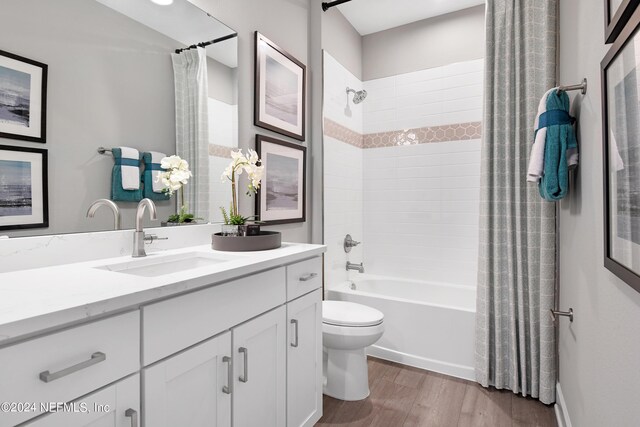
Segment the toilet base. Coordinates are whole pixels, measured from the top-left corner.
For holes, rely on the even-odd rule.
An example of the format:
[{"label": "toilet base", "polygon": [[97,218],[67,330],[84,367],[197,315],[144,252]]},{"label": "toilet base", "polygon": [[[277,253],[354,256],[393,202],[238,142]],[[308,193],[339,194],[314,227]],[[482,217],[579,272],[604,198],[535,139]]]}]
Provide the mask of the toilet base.
[{"label": "toilet base", "polygon": [[331,349],[324,347],[324,371],[326,378],[323,389],[323,393],[329,396],[340,400],[353,401],[361,400],[367,398],[370,393],[368,379],[368,369],[366,356],[364,348],[348,350]]}]

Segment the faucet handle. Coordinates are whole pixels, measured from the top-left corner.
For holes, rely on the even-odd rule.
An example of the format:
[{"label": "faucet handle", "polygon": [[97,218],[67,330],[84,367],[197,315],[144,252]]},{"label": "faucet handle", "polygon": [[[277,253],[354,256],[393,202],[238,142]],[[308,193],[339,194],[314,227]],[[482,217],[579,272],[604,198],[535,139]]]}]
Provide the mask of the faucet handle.
[{"label": "faucet handle", "polygon": [[145,234],[144,237],[144,241],[149,243],[146,244],[152,244],[154,241],[159,240],[167,240],[170,238],[166,237],[158,237],[157,235],[153,234]]},{"label": "faucet handle", "polygon": [[347,234],[344,239],[343,246],[344,249],[347,254],[351,251],[351,248],[355,247],[361,243],[357,241],[353,240],[350,234]]}]

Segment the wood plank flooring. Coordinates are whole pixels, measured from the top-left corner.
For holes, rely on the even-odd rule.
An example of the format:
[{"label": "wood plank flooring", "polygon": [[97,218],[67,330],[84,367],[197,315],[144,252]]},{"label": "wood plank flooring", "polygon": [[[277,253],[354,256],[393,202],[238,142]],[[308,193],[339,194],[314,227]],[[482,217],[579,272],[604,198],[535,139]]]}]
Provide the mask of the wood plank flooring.
[{"label": "wood plank flooring", "polygon": [[369,358],[368,363],[369,370],[370,396],[365,400],[354,402],[341,401],[324,395],[324,416],[315,426],[320,427],[337,426],[344,427],[462,427],[556,427],[555,416],[552,407],[545,405],[534,399],[525,398],[508,391],[493,389],[486,389],[475,383],[374,358]]}]

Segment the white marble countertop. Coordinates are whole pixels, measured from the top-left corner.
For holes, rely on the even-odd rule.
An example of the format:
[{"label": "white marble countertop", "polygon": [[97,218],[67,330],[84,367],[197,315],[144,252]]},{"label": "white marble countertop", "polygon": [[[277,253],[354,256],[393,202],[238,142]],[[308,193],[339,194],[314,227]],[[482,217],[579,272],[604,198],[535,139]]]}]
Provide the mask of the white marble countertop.
[{"label": "white marble countertop", "polygon": [[[222,282],[319,255],[327,249],[322,245],[283,243],[282,247],[274,250],[253,252],[222,252],[212,250],[210,245],[194,246],[152,253],[145,258],[136,259],[127,256],[4,273],[0,273],[0,345],[4,345],[44,331],[55,329],[93,317],[126,310],[169,296],[213,284]],[[208,257],[229,259],[220,263],[153,277],[145,277],[97,268],[102,266],[142,260],[149,263],[152,259],[194,252],[201,253]]]}]

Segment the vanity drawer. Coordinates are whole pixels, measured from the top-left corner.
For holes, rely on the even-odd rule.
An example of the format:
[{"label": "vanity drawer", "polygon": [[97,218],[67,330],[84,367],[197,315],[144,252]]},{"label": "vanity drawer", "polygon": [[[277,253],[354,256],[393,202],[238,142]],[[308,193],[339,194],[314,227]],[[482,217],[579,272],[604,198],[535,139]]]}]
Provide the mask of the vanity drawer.
[{"label": "vanity drawer", "polygon": [[322,257],[316,257],[287,266],[287,302],[321,287],[322,287]]},{"label": "vanity drawer", "polygon": [[67,402],[139,370],[140,364],[140,319],[139,310],[79,326],[14,345],[0,350],[0,402],[14,402],[21,405],[27,403],[36,405],[27,412],[0,412],[0,427],[11,426],[31,418],[41,413],[40,404],[50,402]]},{"label": "vanity drawer", "polygon": [[143,307],[143,364],[146,366],[163,358],[206,339],[286,302],[285,267],[271,270],[224,283]]}]

